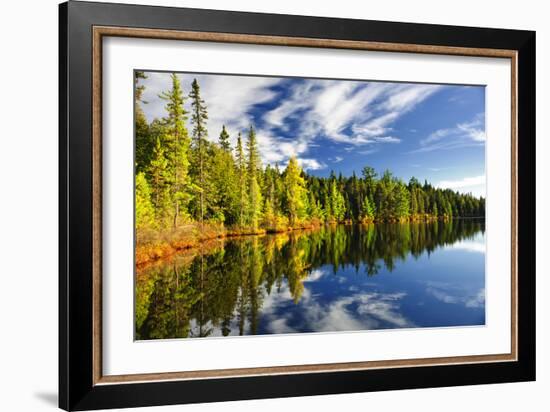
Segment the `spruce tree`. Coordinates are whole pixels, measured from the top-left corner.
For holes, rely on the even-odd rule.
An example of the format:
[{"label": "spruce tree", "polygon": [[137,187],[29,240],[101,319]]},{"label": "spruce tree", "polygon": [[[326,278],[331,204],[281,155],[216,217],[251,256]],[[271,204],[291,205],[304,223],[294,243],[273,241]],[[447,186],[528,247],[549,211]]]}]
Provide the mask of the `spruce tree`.
[{"label": "spruce tree", "polygon": [[230,143],[229,138],[230,140],[230,137],[226,129],[225,125],[222,125],[222,130],[219,137],[219,144],[221,148],[227,152],[231,151]]},{"label": "spruce tree", "polygon": [[247,143],[248,161],[247,169],[249,190],[249,208],[248,215],[252,228],[256,231],[261,213],[262,195],[258,180],[259,174],[258,172],[261,166],[259,154],[257,146],[256,134],[254,128],[250,126]]},{"label": "spruce tree", "polygon": [[185,99],[183,95],[179,78],[174,72],[171,75],[172,86],[170,90],[161,94],[160,98],[167,101],[165,108],[168,115],[163,119],[164,131],[164,135],[162,144],[167,146],[166,157],[168,161],[168,171],[170,179],[170,192],[171,202],[173,206],[173,227],[177,226],[180,214],[186,214],[185,208],[190,198],[188,191],[189,181],[188,173],[189,163],[188,157],[189,145],[189,140],[185,123],[187,119],[187,112],[184,108]]},{"label": "spruce tree", "polygon": [[151,201],[151,191],[144,173],[140,172],[136,175],[135,186],[135,219],[136,229],[141,229],[153,226],[154,224],[154,210]]},{"label": "spruce tree", "polygon": [[362,203],[361,208],[361,220],[365,222],[373,221],[375,214],[374,208],[368,196],[365,196]]},{"label": "spruce tree", "polygon": [[305,186],[305,181],[301,175],[302,170],[298,164],[296,157],[292,156],[289,161],[287,168],[286,168],[284,181],[286,198],[287,211],[289,216],[290,224],[294,225],[298,219],[304,216],[306,211],[307,194],[307,190]]},{"label": "spruce tree", "polygon": [[247,182],[248,181],[247,172],[246,159],[242,143],[241,133],[238,134],[236,152],[235,156],[236,160],[236,165],[238,177],[239,195],[239,208],[238,212],[239,216],[239,224],[242,229],[246,223],[246,216],[248,209]]},{"label": "spruce tree", "polygon": [[170,204],[170,186],[172,182],[169,176],[168,160],[166,159],[164,149],[161,143],[160,137],[158,137],[153,152],[151,161],[148,170],[149,180],[150,178],[151,201],[153,206],[156,225],[163,227],[166,222],[166,218]]},{"label": "spruce tree", "polygon": [[206,167],[205,165],[207,156],[206,151],[206,142],[207,132],[206,123],[208,116],[205,102],[202,98],[200,92],[200,87],[197,80],[194,79],[191,86],[191,91],[189,95],[191,99],[192,113],[191,121],[193,125],[192,134],[196,152],[198,171],[198,185],[200,188],[199,199],[200,197],[199,208],[201,226],[203,224],[205,214],[207,190],[206,186],[207,180],[205,171]]},{"label": "spruce tree", "polygon": [[143,104],[148,104],[142,98],[145,86],[139,82],[148,78],[143,71],[135,71],[134,78],[134,95],[135,133],[136,151],[135,155],[136,163],[136,173],[143,172],[149,164],[155,141],[153,137],[148,123],[142,107]]}]

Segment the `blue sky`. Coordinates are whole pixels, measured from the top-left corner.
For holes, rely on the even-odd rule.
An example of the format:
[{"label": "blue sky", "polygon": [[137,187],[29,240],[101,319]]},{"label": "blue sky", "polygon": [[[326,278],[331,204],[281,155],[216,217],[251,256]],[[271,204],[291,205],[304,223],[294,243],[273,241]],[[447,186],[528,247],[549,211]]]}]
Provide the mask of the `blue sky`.
[{"label": "blue sky", "polygon": [[[197,77],[209,114],[208,131],[210,140],[216,141],[225,123],[234,145],[239,130],[244,136],[251,123],[257,130],[260,153],[264,163],[284,165],[292,155],[296,156],[308,173],[327,177],[332,170],[349,177],[355,170],[358,175],[363,166],[370,165],[380,172],[387,169],[407,181],[412,175],[422,181],[426,179],[436,186],[485,196],[485,90],[483,86],[465,86],[407,83],[220,75],[180,73],[184,93],[188,94],[192,80]],[[143,99],[148,102],[143,107],[148,120],[165,116],[164,101],[158,98],[159,93],[170,88],[170,73],[147,72]]]}]

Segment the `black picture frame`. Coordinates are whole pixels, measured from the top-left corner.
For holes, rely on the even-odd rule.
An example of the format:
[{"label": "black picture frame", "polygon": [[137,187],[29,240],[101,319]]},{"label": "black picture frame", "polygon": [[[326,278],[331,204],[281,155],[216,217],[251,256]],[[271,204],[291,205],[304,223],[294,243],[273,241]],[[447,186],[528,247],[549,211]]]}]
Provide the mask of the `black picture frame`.
[{"label": "black picture frame", "polygon": [[[314,395],[526,381],[535,380],[535,78],[535,32],[527,31],[297,16],[70,1],[59,6],[59,377],[59,407],[66,410],[83,410]],[[213,32],[425,45],[512,50],[517,51],[517,127],[518,131],[517,264],[518,272],[517,303],[518,307],[517,332],[518,352],[516,361],[344,371],[284,374],[240,377],[95,385],[93,377],[93,288],[92,265],[93,255],[92,106],[92,29],[96,25],[207,32]]]}]

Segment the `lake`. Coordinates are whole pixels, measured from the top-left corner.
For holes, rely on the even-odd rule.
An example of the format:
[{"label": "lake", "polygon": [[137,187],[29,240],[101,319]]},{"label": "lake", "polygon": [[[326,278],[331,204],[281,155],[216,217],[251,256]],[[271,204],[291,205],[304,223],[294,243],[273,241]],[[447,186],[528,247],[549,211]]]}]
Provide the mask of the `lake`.
[{"label": "lake", "polygon": [[440,221],[412,223],[325,226],[315,230],[304,230],[281,234],[244,237],[207,242],[199,249],[188,250],[171,258],[138,270],[136,274],[135,309],[135,336],[137,340],[314,332],[324,332],[477,325],[485,325],[485,224],[483,219],[455,219],[446,222]]}]

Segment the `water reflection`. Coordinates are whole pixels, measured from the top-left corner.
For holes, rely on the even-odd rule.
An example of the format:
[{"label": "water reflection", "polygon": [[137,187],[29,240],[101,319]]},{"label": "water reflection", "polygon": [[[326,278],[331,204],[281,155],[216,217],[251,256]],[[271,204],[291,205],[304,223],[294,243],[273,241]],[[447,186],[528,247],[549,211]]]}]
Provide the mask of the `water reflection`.
[{"label": "water reflection", "polygon": [[201,250],[190,251],[138,271],[136,279],[136,339],[150,339],[378,329],[413,327],[473,325],[484,324],[484,222],[480,220],[455,220],[444,222],[324,227],[315,231],[302,231],[279,235],[253,236],[205,245]]}]

